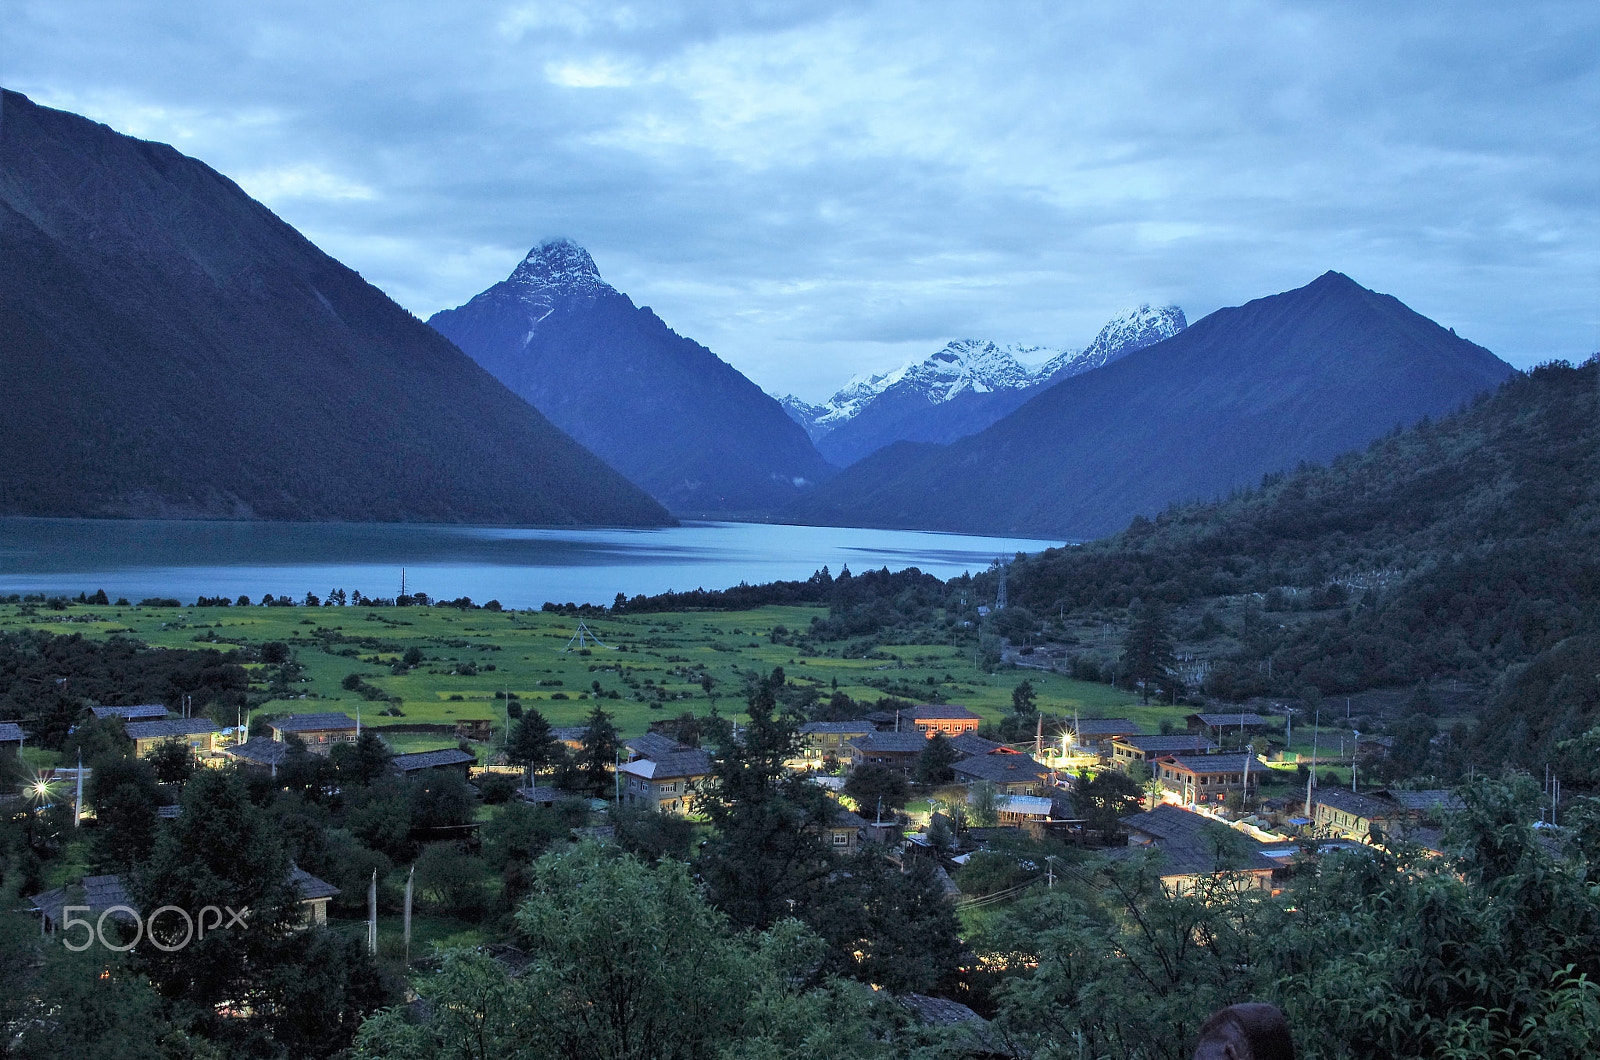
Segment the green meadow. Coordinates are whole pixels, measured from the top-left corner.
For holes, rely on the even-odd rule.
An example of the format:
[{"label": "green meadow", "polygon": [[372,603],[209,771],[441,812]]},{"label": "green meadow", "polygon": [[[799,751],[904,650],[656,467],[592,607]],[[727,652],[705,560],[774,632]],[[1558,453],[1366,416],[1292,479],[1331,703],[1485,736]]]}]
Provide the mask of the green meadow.
[{"label": "green meadow", "polygon": [[[869,703],[888,694],[918,701],[942,700],[966,706],[992,721],[1009,711],[1013,688],[1025,678],[1033,682],[1039,707],[1047,713],[1135,717],[1155,732],[1162,718],[1181,718],[1185,707],[1140,706],[1135,698],[1111,687],[1031,670],[978,671],[969,652],[944,644],[880,647],[867,658],[806,655],[772,640],[773,629],[804,630],[823,608],[769,607],[749,611],[672,613],[586,619],[587,627],[604,644],[573,644],[579,619],[561,614],[424,607],[115,607],[75,605],[62,612],[40,606],[0,604],[0,632],[26,627],[96,637],[124,635],[157,647],[229,649],[236,645],[287,644],[301,670],[287,691],[258,709],[273,712],[343,710],[374,726],[486,719],[503,728],[507,693],[538,709],[556,726],[579,725],[593,707],[596,688],[623,736],[642,734],[653,719],[718,710],[727,716],[743,709],[745,677],[781,666],[792,683],[815,685],[823,699],[836,690]],[[342,686],[350,673],[398,701],[399,716],[381,715],[392,703],[367,700]],[[397,748],[411,750],[447,743],[435,735],[394,733]],[[396,665],[411,648],[422,654],[421,663],[396,673]],[[249,664],[265,692],[274,666]],[[709,698],[701,683],[705,674],[713,680]]]}]

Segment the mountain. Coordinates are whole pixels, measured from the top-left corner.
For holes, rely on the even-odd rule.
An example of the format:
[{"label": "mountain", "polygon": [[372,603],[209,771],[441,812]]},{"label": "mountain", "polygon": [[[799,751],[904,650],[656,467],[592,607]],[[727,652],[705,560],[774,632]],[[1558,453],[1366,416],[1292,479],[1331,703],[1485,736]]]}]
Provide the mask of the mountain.
[{"label": "mountain", "polygon": [[0,384],[5,410],[0,426],[0,514],[137,516],[660,525],[671,518],[660,506],[555,427],[431,329],[316,247],[221,174],[165,145],[136,140],[75,115],[38,106],[20,94],[0,91]]},{"label": "mountain", "polygon": [[1400,425],[1449,411],[1512,374],[1513,369],[1490,353],[1414,312],[1393,297],[1369,291],[1342,274],[1330,272],[1303,288],[1218,311],[1174,336],[1054,384],[990,427],[948,446],[896,443],[853,466],[784,515],[797,522],[927,528],[968,532],[1095,538],[1177,501],[1217,496],[1302,460],[1325,461]]},{"label": "mountain", "polygon": [[823,406],[810,406],[792,397],[784,399],[785,410],[806,428],[822,454],[836,465],[847,466],[896,441],[948,443],[983,429],[1019,407],[1047,385],[1102,365],[1182,330],[1185,316],[1176,306],[1153,309],[1145,305],[1108,323],[1087,349],[1060,351],[1045,347],[1002,346],[978,340],[957,340],[923,361],[913,361],[891,373],[854,379]]},{"label": "mountain", "polygon": [[1088,347],[1081,351],[1067,351],[1043,365],[1035,374],[1037,380],[1046,385],[1102,366],[1127,354],[1171,337],[1184,329],[1188,324],[1182,309],[1176,306],[1154,307],[1143,303],[1137,308],[1107,323]]},{"label": "mountain", "polygon": [[640,307],[604,281],[587,251],[563,238],[537,245],[508,277],[457,308],[436,313],[428,322],[524,399],[675,512],[726,514],[767,509],[790,501],[834,472],[777,402],[704,347],[672,331],[647,307]]},{"label": "mountain", "polygon": [[[1307,464],[1214,502],[1173,507],[1103,540],[1031,554],[1008,569],[1009,603],[1039,615],[1090,616],[1138,597],[1167,605],[1180,650],[1210,661],[1203,691],[1228,700],[1263,695],[1293,701],[1312,687],[1331,697],[1378,689],[1404,690],[1386,698],[1394,717],[1415,712],[1419,684],[1438,705],[1456,697],[1459,710],[1481,712],[1482,723],[1430,750],[1431,718],[1409,755],[1396,752],[1383,767],[1446,775],[1509,761],[1537,770],[1563,740],[1581,737],[1600,719],[1600,356],[1577,368],[1557,361],[1517,375],[1457,412],[1389,433],[1324,465]],[[1595,782],[1593,741],[1569,761]],[[972,596],[993,600],[995,574],[976,577]],[[1076,654],[1114,657],[1086,643]],[[1368,697],[1362,713],[1384,704],[1384,697]]]}]

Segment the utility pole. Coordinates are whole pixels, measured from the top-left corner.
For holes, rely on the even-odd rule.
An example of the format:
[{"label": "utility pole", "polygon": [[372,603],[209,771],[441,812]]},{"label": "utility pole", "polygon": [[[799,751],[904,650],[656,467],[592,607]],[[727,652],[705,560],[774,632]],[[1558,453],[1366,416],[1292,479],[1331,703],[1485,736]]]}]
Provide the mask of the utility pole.
[{"label": "utility pole", "polygon": [[1053,889],[1053,885],[1055,877],[1053,867],[1054,855],[1047,855],[1046,859],[1047,863],[1047,889]]}]

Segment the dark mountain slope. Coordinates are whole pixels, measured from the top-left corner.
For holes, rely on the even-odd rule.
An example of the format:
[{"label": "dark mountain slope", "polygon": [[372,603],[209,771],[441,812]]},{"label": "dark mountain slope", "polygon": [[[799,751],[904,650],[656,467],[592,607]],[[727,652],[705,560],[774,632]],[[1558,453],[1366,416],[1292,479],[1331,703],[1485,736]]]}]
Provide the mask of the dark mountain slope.
[{"label": "dark mountain slope", "polygon": [[[1556,744],[1600,723],[1600,515],[1600,360],[1578,367],[1551,364],[1512,378],[1492,395],[1453,415],[1389,435],[1323,466],[1277,475],[1220,503],[1172,508],[1104,540],[1029,556],[1009,568],[1009,599],[1037,614],[1123,608],[1137,598],[1192,612],[1207,601],[1263,600],[1270,612],[1231,632],[1243,646],[1237,658],[1221,661],[1206,679],[1206,691],[1221,696],[1299,697],[1310,687],[1329,695],[1457,678],[1486,691],[1483,719],[1471,747],[1479,762],[1540,763]],[[975,596],[992,596],[994,575],[979,575]],[[1270,610],[1302,612],[1292,622]]]},{"label": "dark mountain slope", "polygon": [[517,393],[676,512],[723,514],[767,509],[789,501],[833,472],[803,431],[770,396],[704,347],[675,333],[647,307],[641,308],[602,280],[588,252],[568,240],[555,240],[534,248],[511,275],[459,308],[436,313],[429,322]]},{"label": "dark mountain slope", "polygon": [[666,512],[419,321],[316,247],[217,172],[167,146],[135,140],[78,116],[40,107],[16,93],[0,95],[0,452],[0,512],[7,514],[657,524],[671,521]]},{"label": "dark mountain slope", "polygon": [[1059,382],[990,428],[947,447],[892,446],[855,465],[785,513],[797,522],[915,527],[972,532],[1098,537],[1175,501],[1212,497],[1302,460],[1326,460],[1404,423],[1449,411],[1507,377],[1513,369],[1483,349],[1413,312],[1396,299],[1367,290],[1332,271],[1303,288],[1218,311],[1176,335],[1100,368]]}]

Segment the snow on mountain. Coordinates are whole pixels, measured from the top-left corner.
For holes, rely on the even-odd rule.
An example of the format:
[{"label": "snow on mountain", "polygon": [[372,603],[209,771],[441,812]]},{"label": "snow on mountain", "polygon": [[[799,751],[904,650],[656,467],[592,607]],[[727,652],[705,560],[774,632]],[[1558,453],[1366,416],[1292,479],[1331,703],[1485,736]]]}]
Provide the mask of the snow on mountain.
[{"label": "snow on mountain", "polygon": [[791,394],[779,399],[786,412],[816,441],[859,414],[890,391],[900,396],[919,396],[932,405],[944,404],[964,393],[980,394],[1022,390],[1082,373],[1176,334],[1187,325],[1182,309],[1175,306],[1153,308],[1145,304],[1106,323],[1089,347],[1077,351],[1040,346],[1000,345],[984,340],[956,340],[923,361],[913,360],[888,373],[856,376],[822,405],[811,404]]},{"label": "snow on mountain", "polygon": [[1069,351],[1042,366],[1035,377],[1039,381],[1055,381],[1099,367],[1134,351],[1171,337],[1187,326],[1184,312],[1177,305],[1154,308],[1145,303],[1137,308],[1114,319],[1105,325],[1090,346],[1081,351]]},{"label": "snow on mountain", "polygon": [[1048,364],[1061,353],[1053,348],[1013,345],[1000,346],[992,342],[970,339],[953,341],[938,352],[920,361],[913,360],[890,372],[856,376],[822,405],[813,405],[791,395],[779,400],[789,414],[816,438],[859,414],[863,409],[889,391],[919,396],[932,405],[942,404],[964,393],[985,393],[1026,388],[1038,380],[1034,367],[1043,354]]}]

